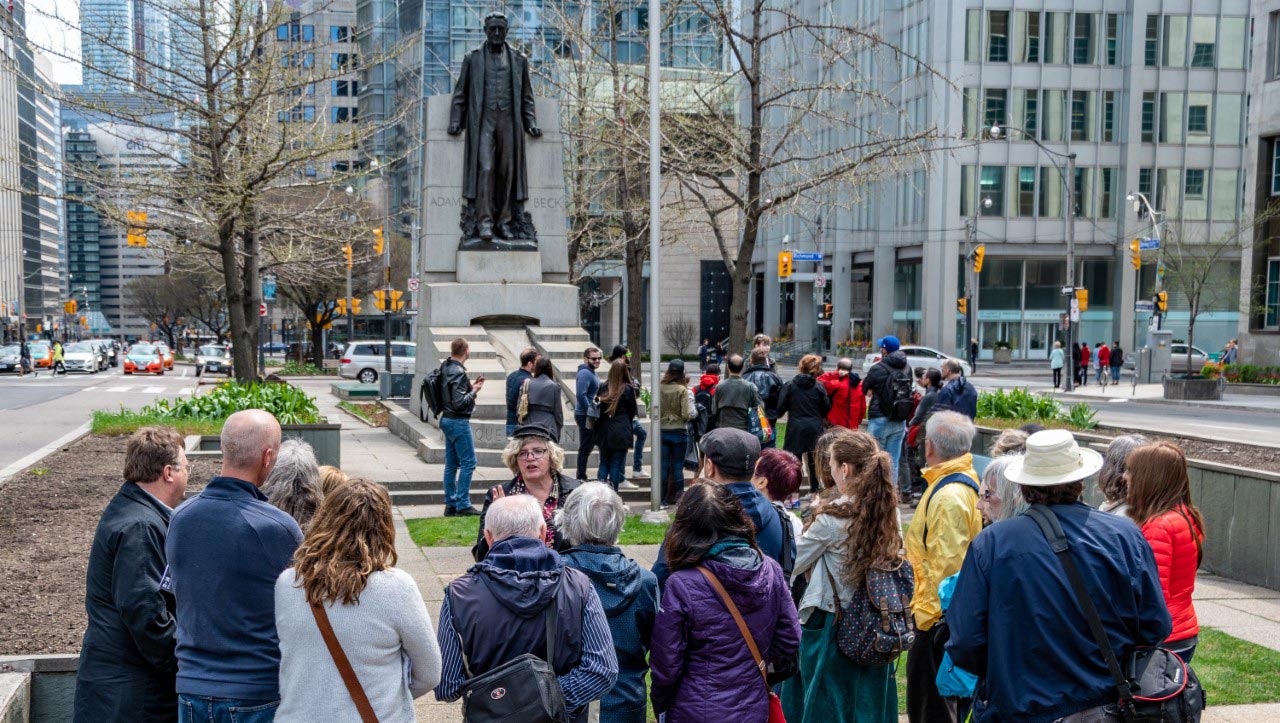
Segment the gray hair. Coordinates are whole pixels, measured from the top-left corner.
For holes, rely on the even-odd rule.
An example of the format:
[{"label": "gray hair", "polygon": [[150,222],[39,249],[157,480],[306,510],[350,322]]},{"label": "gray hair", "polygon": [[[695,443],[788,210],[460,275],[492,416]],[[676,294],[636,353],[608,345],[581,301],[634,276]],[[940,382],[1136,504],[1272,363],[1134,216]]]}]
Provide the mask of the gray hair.
[{"label": "gray hair", "polygon": [[492,533],[493,543],[513,537],[538,538],[540,526],[544,523],[541,507],[535,498],[526,494],[505,496],[493,501],[486,512],[484,531]]},{"label": "gray hair", "polygon": [[532,439],[544,441],[549,451],[550,459],[550,466],[549,471],[553,474],[561,471],[564,467],[565,453],[562,447],[550,439],[537,435],[525,435],[517,437],[512,437],[508,442],[502,453],[502,463],[515,475],[519,476],[519,460],[518,455],[525,442]]},{"label": "gray hair", "polygon": [[1022,494],[1021,486],[1009,480],[1006,474],[1007,469],[1015,459],[1020,459],[1021,455],[1015,454],[1008,454],[992,459],[984,471],[982,477],[983,483],[1001,499],[1001,510],[1000,517],[992,522],[1009,519],[1024,513],[1029,506]]},{"label": "gray hair", "polygon": [[1131,434],[1117,437],[1111,441],[1104,454],[1103,464],[1098,473],[1098,487],[1108,503],[1124,502],[1127,498],[1128,486],[1123,477],[1127,468],[1126,463],[1129,453],[1135,449],[1151,442],[1142,434]]},{"label": "gray hair", "polygon": [[940,370],[944,373],[948,373],[963,374],[963,368],[959,361],[954,359],[946,359],[940,363]]},{"label": "gray hair", "polygon": [[971,452],[973,440],[976,434],[976,429],[971,419],[966,415],[952,411],[942,411],[931,415],[926,424],[926,440],[932,444],[935,451],[943,460],[950,460]]},{"label": "gray hair", "polygon": [[1020,429],[1004,429],[991,444],[989,451],[992,457],[999,457],[1010,454],[1020,454],[1025,453],[1026,441],[1029,436],[1026,432]]},{"label": "gray hair", "polygon": [[263,494],[267,496],[269,503],[293,517],[303,529],[307,527],[319,506],[323,495],[320,480],[320,473],[316,457],[312,448],[307,442],[294,438],[281,442],[276,463],[263,486]]},{"label": "gray hair", "polygon": [[570,545],[592,544],[607,546],[616,545],[625,521],[627,508],[618,494],[608,485],[597,482],[583,483],[570,494],[556,514],[555,521],[558,528]]}]

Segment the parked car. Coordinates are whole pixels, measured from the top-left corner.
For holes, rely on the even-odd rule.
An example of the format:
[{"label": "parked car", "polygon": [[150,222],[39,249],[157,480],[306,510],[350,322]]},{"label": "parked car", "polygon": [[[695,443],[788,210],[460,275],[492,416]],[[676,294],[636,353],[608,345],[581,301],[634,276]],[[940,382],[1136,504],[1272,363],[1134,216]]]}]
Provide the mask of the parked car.
[{"label": "parked car", "polygon": [[[919,367],[940,369],[941,362],[947,359],[953,359],[959,362],[965,376],[969,376],[973,372],[968,362],[960,358],[944,354],[932,348],[912,345],[905,345],[900,348],[907,356],[908,365],[913,369]],[[863,377],[869,372],[872,366],[880,361],[882,355],[877,351],[866,355],[862,367]]]},{"label": "parked car", "polygon": [[231,347],[227,345],[211,344],[198,347],[196,358],[196,367],[197,377],[206,373],[214,373],[230,375],[232,371],[231,352]]},{"label": "parked car", "polygon": [[[385,369],[385,347],[383,341],[358,341],[350,343],[339,361],[340,365],[339,373],[342,378],[353,378],[363,383],[372,384],[378,380],[380,372]],[[416,346],[414,342],[400,341],[392,341],[392,373],[414,373],[415,369]]]},{"label": "parked car", "polygon": [[154,345],[160,352],[164,362],[164,366],[166,370],[172,370],[174,367],[174,355],[171,349],[163,342],[154,342]]},{"label": "parked car", "polygon": [[287,345],[282,342],[266,342],[261,345],[262,351],[269,354],[282,353],[286,351]]},{"label": "parked car", "polygon": [[17,373],[19,370],[20,358],[20,348],[17,343],[0,346],[0,373]]},{"label": "parked car", "polygon": [[159,348],[154,345],[142,343],[133,345],[125,356],[124,365],[124,375],[130,375],[134,373],[152,373],[163,376],[165,370],[163,357]]},{"label": "parked car", "polygon": [[1209,354],[1197,347],[1191,345],[1191,359],[1189,368],[1187,359],[1188,345],[1184,343],[1173,343],[1171,347],[1171,372],[1180,374],[1193,373],[1199,373],[1209,360]]},{"label": "parked car", "polygon": [[96,373],[100,370],[103,359],[101,351],[97,346],[89,342],[81,342],[66,343],[63,348],[63,365],[68,372],[75,371],[89,373]]}]

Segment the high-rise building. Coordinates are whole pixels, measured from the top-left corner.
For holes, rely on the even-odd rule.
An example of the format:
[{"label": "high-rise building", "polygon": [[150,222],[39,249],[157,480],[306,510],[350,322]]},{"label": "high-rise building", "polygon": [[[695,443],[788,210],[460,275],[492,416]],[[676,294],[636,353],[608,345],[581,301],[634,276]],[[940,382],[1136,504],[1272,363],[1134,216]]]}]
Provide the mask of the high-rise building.
[{"label": "high-rise building", "polygon": [[[1153,294],[1159,251],[1146,251],[1140,273],[1131,268],[1129,245],[1134,237],[1154,237],[1151,218],[1136,215],[1127,192],[1140,192],[1161,215],[1163,238],[1214,239],[1241,219],[1250,9],[1246,2],[1214,2],[1171,11],[1153,0],[1137,0],[1120,9],[1099,2],[1075,3],[1069,11],[1053,5],[959,4],[937,0],[863,0],[843,3],[836,15],[869,28],[899,46],[906,55],[867,72],[897,108],[858,119],[868,138],[898,136],[937,127],[946,149],[884,168],[883,179],[772,221],[757,252],[756,327],[772,333],[793,326],[796,339],[817,339],[828,349],[847,339],[870,340],[889,333],[954,354],[975,336],[986,359],[997,344],[1011,346],[1014,358],[1045,359],[1055,340],[1064,340],[1059,319],[1067,310],[1067,218],[1074,222],[1075,284],[1090,294],[1074,338],[1091,343],[1121,339],[1127,349],[1144,340],[1149,313],[1134,308]],[[789,235],[790,249],[823,253],[822,265],[805,265],[797,271],[822,271],[830,283],[815,292],[813,280],[779,285],[775,258]],[[1237,329],[1237,303],[1220,303],[1197,321],[1197,346],[1217,349]],[[985,261],[972,297],[977,319],[970,331],[958,309],[967,246],[985,245]],[[1188,318],[1185,301],[1174,291],[1164,326],[1184,336]],[[834,304],[829,336],[816,322],[820,303]],[[1225,275],[1235,274],[1238,259],[1229,256],[1222,265]],[[1075,209],[1066,209],[1066,182],[1074,191]],[[1074,178],[1066,179],[1067,155],[1074,155]],[[821,132],[808,135],[821,145]]]},{"label": "high-rise building", "polygon": [[0,98],[11,102],[0,102],[0,323],[5,341],[17,338],[24,297],[25,278],[28,273],[38,273],[39,263],[37,259],[27,262],[22,233],[22,194],[20,190],[19,133],[17,98],[20,73],[16,56],[14,39],[21,27],[0,17],[0,31],[3,35],[3,51],[0,55]]},{"label": "high-rise building", "polygon": [[126,92],[137,86],[147,86],[161,94],[177,93],[192,85],[192,79],[199,79],[202,65],[201,38],[197,20],[199,10],[195,0],[82,0],[80,7],[81,48],[83,65],[83,89],[87,92]]},{"label": "high-rise building", "polygon": [[100,160],[96,141],[87,131],[67,128],[64,137],[65,170],[65,195],[68,259],[67,267],[72,295],[84,309],[98,311],[102,309],[101,266],[100,250],[102,223],[98,211],[88,200],[92,189],[84,176],[97,170]]},{"label": "high-rise building", "polygon": [[[1255,21],[1252,42],[1248,139],[1250,152],[1246,154],[1245,193],[1245,212],[1256,215],[1267,214],[1280,203],[1280,94],[1280,0],[1259,0],[1253,3]],[[1267,217],[1255,230],[1241,264],[1241,308],[1249,310],[1239,319],[1240,362],[1273,366],[1280,362],[1280,218]]]}]

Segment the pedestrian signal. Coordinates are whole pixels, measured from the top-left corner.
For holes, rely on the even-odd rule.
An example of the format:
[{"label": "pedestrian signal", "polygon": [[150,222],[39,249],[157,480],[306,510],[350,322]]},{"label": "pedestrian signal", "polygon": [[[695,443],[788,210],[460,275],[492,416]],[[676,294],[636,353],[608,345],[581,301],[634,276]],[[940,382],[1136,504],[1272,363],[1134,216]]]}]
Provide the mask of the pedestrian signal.
[{"label": "pedestrian signal", "polygon": [[778,274],[779,278],[787,278],[792,275],[793,267],[793,253],[790,251],[783,251],[778,253]]},{"label": "pedestrian signal", "polygon": [[1078,302],[1078,310],[1082,312],[1087,310],[1088,306],[1088,289],[1075,289],[1075,295]]},{"label": "pedestrian signal", "polygon": [[1142,264],[1141,253],[1141,244],[1140,239],[1136,238],[1130,242],[1131,258],[1131,264],[1134,269],[1140,269]]},{"label": "pedestrian signal", "polygon": [[956,306],[958,312],[962,314],[967,314],[967,298],[962,297],[962,298],[957,299]]},{"label": "pedestrian signal", "polygon": [[1162,314],[1166,312],[1168,307],[1168,291],[1161,291],[1156,294],[1156,309]]}]

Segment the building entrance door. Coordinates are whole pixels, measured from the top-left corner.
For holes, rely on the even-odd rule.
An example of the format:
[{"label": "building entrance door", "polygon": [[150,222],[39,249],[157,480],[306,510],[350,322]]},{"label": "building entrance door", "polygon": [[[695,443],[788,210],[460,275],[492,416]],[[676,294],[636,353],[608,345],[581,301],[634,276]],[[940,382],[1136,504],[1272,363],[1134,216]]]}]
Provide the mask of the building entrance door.
[{"label": "building entrance door", "polygon": [[[1043,322],[1026,322],[1024,326],[1023,337],[1026,341],[1025,350],[1020,358],[1035,360],[1047,360],[1050,350],[1055,339],[1055,324]],[[1016,350],[1014,356],[1019,356]]]},{"label": "building entrance door", "polygon": [[1018,357],[1022,349],[1020,334],[1022,325],[1018,322],[1008,321],[984,321],[979,324],[979,346],[981,359],[992,359],[993,351],[997,343],[1007,343],[1013,348],[1013,357]]}]

